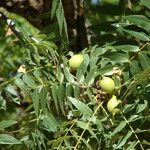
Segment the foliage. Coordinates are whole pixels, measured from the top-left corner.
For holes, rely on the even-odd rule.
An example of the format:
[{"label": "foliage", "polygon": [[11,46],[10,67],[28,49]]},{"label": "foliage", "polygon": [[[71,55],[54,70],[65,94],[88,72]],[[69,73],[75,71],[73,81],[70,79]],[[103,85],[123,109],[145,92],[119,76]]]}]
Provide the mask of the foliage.
[{"label": "foliage", "polygon": [[[0,23],[1,27],[0,34],[0,61],[1,65],[0,70],[0,77],[6,79],[4,78],[9,78],[15,75],[17,69],[23,62],[26,56],[26,52],[25,48],[21,46],[18,39],[10,29],[10,28],[6,26],[7,25],[3,23],[5,22],[1,20]],[[22,30],[26,31],[27,30],[29,34],[35,34],[40,31],[27,22],[24,18],[12,13],[10,13],[5,10],[1,8],[0,9],[1,13],[2,12],[10,18],[14,20],[19,26],[23,26],[22,29]]]},{"label": "foliage", "polygon": [[[90,29],[95,33],[95,37],[93,37],[97,44],[93,42],[90,47],[85,49],[81,52],[84,57],[84,61],[76,71],[72,71],[69,67],[68,60],[73,53],[66,50],[66,53],[60,53],[59,48],[54,42],[53,35],[40,33],[32,37],[29,33],[25,33],[20,29],[16,23],[14,30],[19,35],[20,41],[28,51],[28,57],[25,62],[26,68],[18,72],[12,80],[2,83],[1,88],[3,88],[0,99],[0,108],[4,109],[5,103],[12,103],[21,106],[28,104],[26,108],[16,108],[16,113],[11,115],[10,120],[1,120],[0,125],[1,129],[0,142],[3,146],[2,149],[10,149],[8,148],[22,149],[26,146],[27,149],[39,150],[56,149],[75,149],[95,150],[102,149],[119,149],[124,150],[139,149],[143,150],[149,148],[149,115],[150,75],[150,60],[149,47],[150,31],[149,6],[142,0],[138,4],[132,5],[132,10],[129,5],[124,5],[124,9],[121,15],[117,12],[113,14],[112,21],[107,20],[99,25],[91,25]],[[116,114],[109,113],[106,106],[108,100],[113,96],[103,92],[97,84],[103,76],[108,76],[113,78],[116,84],[115,95],[122,101],[117,107],[120,111]],[[62,13],[56,14],[61,32],[67,28],[62,25],[64,21],[60,21],[58,15],[64,18]],[[57,12],[59,8],[54,8],[57,2],[53,1],[53,7],[52,11]],[[137,9],[141,9],[138,14]],[[60,8],[63,13],[62,6]]]}]

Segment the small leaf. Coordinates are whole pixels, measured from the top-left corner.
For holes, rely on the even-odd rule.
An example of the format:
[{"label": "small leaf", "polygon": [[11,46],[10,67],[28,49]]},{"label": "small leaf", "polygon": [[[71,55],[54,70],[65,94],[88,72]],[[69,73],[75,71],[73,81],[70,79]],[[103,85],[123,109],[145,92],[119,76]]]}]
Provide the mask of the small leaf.
[{"label": "small leaf", "polygon": [[143,51],[138,54],[140,62],[141,65],[143,69],[145,69],[149,67],[150,65],[150,57],[149,59],[148,55],[146,51]]},{"label": "small leaf", "polygon": [[148,107],[148,103],[145,99],[144,102],[144,104],[138,104],[137,107],[136,113],[139,113],[146,109],[147,105]]},{"label": "small leaf", "polygon": [[129,117],[128,122],[132,122],[136,121],[140,119],[142,119],[142,117],[138,115],[133,115]]},{"label": "small leaf", "polygon": [[17,123],[17,121],[11,120],[4,120],[0,122],[0,130],[7,128]]},{"label": "small leaf", "polygon": [[126,104],[124,109],[123,112],[124,113],[126,113],[134,109],[136,104]]},{"label": "small leaf", "polygon": [[0,110],[6,110],[6,103],[5,99],[1,96],[0,97]]},{"label": "small leaf", "polygon": [[36,84],[34,80],[31,76],[32,75],[26,74],[25,75],[24,74],[22,78],[24,82],[24,83],[28,86],[34,89],[36,86]]},{"label": "small leaf", "polygon": [[0,144],[11,144],[9,145],[18,144],[22,144],[19,140],[9,135],[4,134],[0,134]]},{"label": "small leaf", "polygon": [[77,124],[80,128],[88,130],[93,137],[98,140],[95,133],[94,132],[91,126],[86,123],[88,122],[81,121],[77,121]]},{"label": "small leaf", "polygon": [[74,88],[74,96],[77,100],[80,96],[81,92],[80,86],[79,85],[75,85]]},{"label": "small leaf", "polygon": [[125,63],[129,62],[129,55],[126,53],[116,52],[112,52],[110,53],[106,56],[106,57],[110,59],[112,61],[119,63]]},{"label": "small leaf", "polygon": [[116,148],[116,149],[120,149],[126,142],[131,136],[132,135],[132,131],[131,130],[127,132],[129,133],[126,134],[126,136],[124,136],[118,144]]},{"label": "small leaf", "polygon": [[83,114],[83,116],[87,118],[88,119],[92,116],[93,112],[92,111],[87,105],[80,101],[74,98],[70,97],[69,98],[69,99],[72,103],[77,109],[77,110]]},{"label": "small leaf", "polygon": [[47,97],[48,93],[45,87],[43,87],[40,91],[40,99],[41,109],[44,111],[42,112],[46,114],[47,112],[47,102],[48,98]]},{"label": "small leaf", "polygon": [[35,113],[38,118],[39,108],[40,94],[40,92],[39,90],[41,89],[37,88],[33,91],[32,96],[33,105],[35,112]]},{"label": "small leaf", "polygon": [[58,85],[54,83],[51,87],[53,100],[54,100],[54,104],[56,108],[58,114],[59,110],[58,109]]},{"label": "small leaf", "polygon": [[64,16],[62,4],[63,3],[59,2],[58,5],[56,12],[57,20],[58,20],[58,24],[60,29],[60,33],[62,33],[62,31],[64,20]]},{"label": "small leaf", "polygon": [[64,66],[64,73],[67,80],[71,83],[75,82],[74,79],[73,75],[70,73],[68,68]]},{"label": "small leaf", "polygon": [[58,96],[58,99],[61,110],[65,117],[65,112],[64,108],[65,98],[66,95],[65,94],[66,90],[65,92],[65,88],[63,84],[61,84],[60,86],[59,84],[58,90],[58,94],[57,92]]},{"label": "small leaf", "polygon": [[86,78],[85,82],[87,86],[91,86],[89,85],[93,84],[95,77],[97,73],[96,70],[97,72],[97,67],[95,66],[90,70],[89,74],[88,72]]},{"label": "small leaf", "polygon": [[146,16],[140,15],[128,15],[130,16],[125,16],[124,18],[131,22],[132,23],[133,23],[139,26],[149,32],[150,32],[150,21]]},{"label": "small leaf", "polygon": [[101,70],[98,71],[98,75],[112,75],[113,73],[113,65],[107,65],[104,67],[99,69]]},{"label": "small leaf", "polygon": [[107,49],[99,47],[95,49],[94,50],[91,55],[91,57],[97,57],[104,54],[107,50]]},{"label": "small leaf", "polygon": [[82,83],[85,79],[84,75],[83,70],[79,69],[77,71],[76,78],[77,76],[77,81],[78,83]]},{"label": "small leaf", "polygon": [[119,124],[109,136],[108,134],[108,137],[112,137],[113,136],[117,133],[119,133],[122,129],[123,131],[123,129],[127,124],[127,122],[125,121],[121,121]]},{"label": "small leaf", "polygon": [[132,75],[133,76],[138,73],[141,72],[141,67],[139,66],[139,62],[135,60],[132,60],[130,64],[129,63],[130,67],[130,71]]},{"label": "small leaf", "polygon": [[61,68],[59,68],[58,71],[57,78],[60,83],[62,83],[64,79],[64,75],[61,70]]},{"label": "small leaf", "polygon": [[136,139],[136,141],[130,142],[129,146],[125,149],[127,150],[131,150],[135,148],[135,146],[139,143]]},{"label": "small leaf", "polygon": [[146,7],[149,9],[150,9],[150,0],[140,0],[140,4],[144,5]]},{"label": "small leaf", "polygon": [[96,56],[92,57],[91,56],[90,63],[90,70],[95,66],[98,60],[98,57]]},{"label": "small leaf", "polygon": [[84,59],[84,60],[81,64],[77,70],[76,76],[77,78],[77,82],[81,83],[82,82],[83,82],[85,78],[84,75],[87,69],[89,62],[89,57],[87,54],[83,55]]},{"label": "small leaf", "polygon": [[149,41],[150,39],[150,37],[144,33],[143,32],[139,32],[125,29],[121,28],[123,29],[120,29],[127,33],[136,38],[140,39],[142,41]]},{"label": "small leaf", "polygon": [[58,131],[57,130],[58,124],[55,118],[50,114],[48,116],[44,116],[44,117],[41,122],[41,123],[47,131],[52,132]]},{"label": "small leaf", "polygon": [[21,77],[16,77],[15,84],[24,91],[26,91],[28,93],[30,90],[30,88],[26,86],[22,79],[19,78]]},{"label": "small leaf", "polygon": [[120,50],[126,52],[138,52],[140,50],[138,46],[134,45],[120,45],[118,46],[113,46],[116,50]]},{"label": "small leaf", "polygon": [[11,94],[15,96],[18,96],[16,90],[15,92],[14,85],[13,87],[10,83],[6,88],[7,91]]},{"label": "small leaf", "polygon": [[66,91],[67,103],[70,107],[72,110],[72,104],[68,99],[69,96],[70,98],[73,94],[73,89],[72,85],[68,83],[66,86]]},{"label": "small leaf", "polygon": [[51,18],[53,18],[58,5],[59,0],[53,0],[52,3]]}]

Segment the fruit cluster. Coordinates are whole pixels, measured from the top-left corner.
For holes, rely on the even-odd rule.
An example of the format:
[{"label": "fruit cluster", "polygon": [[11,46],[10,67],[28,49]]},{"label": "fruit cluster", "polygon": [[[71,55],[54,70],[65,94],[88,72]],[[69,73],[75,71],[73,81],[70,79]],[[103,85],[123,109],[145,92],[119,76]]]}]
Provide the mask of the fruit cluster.
[{"label": "fruit cluster", "polygon": [[[98,81],[98,85],[104,93],[106,93],[110,95],[112,97],[108,100],[107,105],[107,110],[111,113],[115,114],[119,112],[119,109],[116,107],[122,102],[119,100],[116,99],[118,98],[114,95],[115,89],[115,83],[113,79],[109,77],[105,77],[105,76],[100,80]],[[74,55],[70,58],[69,63],[69,67],[70,65],[71,70],[77,70],[79,66],[80,66],[84,59],[83,55],[81,54],[77,54],[75,55]]]}]

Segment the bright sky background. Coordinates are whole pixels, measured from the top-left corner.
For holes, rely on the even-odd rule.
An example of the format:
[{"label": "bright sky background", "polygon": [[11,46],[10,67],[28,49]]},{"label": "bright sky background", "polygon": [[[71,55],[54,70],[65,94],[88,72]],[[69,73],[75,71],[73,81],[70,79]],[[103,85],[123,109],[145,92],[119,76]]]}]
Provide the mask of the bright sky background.
[{"label": "bright sky background", "polygon": [[100,0],[92,0],[93,5],[94,4],[96,4],[102,1]]},{"label": "bright sky background", "polygon": [[93,5],[94,4],[97,4],[98,0],[92,0]]}]

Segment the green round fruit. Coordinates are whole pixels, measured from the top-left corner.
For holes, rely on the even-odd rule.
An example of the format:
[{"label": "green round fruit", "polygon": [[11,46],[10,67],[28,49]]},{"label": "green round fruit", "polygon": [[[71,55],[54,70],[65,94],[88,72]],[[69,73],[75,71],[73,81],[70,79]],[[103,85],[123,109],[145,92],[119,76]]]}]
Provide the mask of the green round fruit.
[{"label": "green round fruit", "polygon": [[76,69],[80,66],[83,61],[83,55],[79,54],[75,54],[77,55],[74,55],[70,58],[69,63],[70,68],[73,70],[78,70]]},{"label": "green round fruit", "polygon": [[112,113],[113,115],[114,116],[120,112],[120,109],[116,108],[115,107]]},{"label": "green round fruit", "polygon": [[113,112],[114,110],[120,102],[118,101],[115,95],[114,94],[110,100],[109,100],[107,104],[107,108],[109,112]]},{"label": "green round fruit", "polygon": [[106,93],[112,94],[114,92],[115,88],[115,83],[113,79],[109,77],[103,77],[103,79],[99,81],[99,85],[103,91],[108,92]]}]

